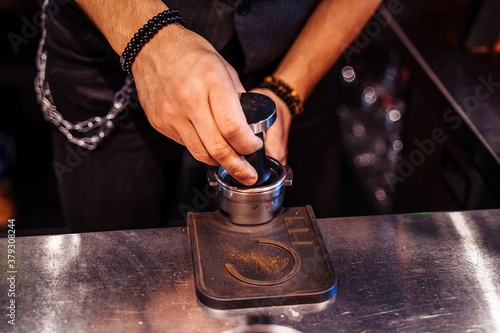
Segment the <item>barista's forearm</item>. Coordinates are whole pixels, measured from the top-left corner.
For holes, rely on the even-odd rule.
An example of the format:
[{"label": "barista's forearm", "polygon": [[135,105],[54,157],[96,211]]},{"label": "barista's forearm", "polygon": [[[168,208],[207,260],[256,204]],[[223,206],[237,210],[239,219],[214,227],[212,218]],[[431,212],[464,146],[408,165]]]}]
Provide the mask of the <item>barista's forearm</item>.
[{"label": "barista's forearm", "polygon": [[302,99],[307,99],[317,83],[338,59],[347,46],[352,42],[378,7],[382,0],[323,0],[317,7],[292,46],[277,69],[274,74],[292,86],[299,94]]},{"label": "barista's forearm", "polygon": [[169,8],[160,0],[76,0],[76,2],[91,19],[102,32],[114,50],[119,54],[123,51],[133,35],[152,17]]}]

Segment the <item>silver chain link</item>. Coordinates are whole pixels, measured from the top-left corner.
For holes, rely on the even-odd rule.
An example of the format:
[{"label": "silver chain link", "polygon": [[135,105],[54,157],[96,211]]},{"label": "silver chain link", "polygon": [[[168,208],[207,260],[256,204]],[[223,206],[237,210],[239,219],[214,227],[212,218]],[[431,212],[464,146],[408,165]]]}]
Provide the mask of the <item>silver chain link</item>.
[{"label": "silver chain link", "polygon": [[[106,116],[102,117],[97,116],[74,124],[64,119],[54,104],[49,85],[45,80],[46,73],[47,53],[44,47],[47,33],[46,28],[46,21],[47,17],[45,9],[49,0],[45,0],[41,7],[41,37],[37,51],[36,64],[38,71],[35,81],[35,91],[45,120],[53,124],[65,135],[69,142],[93,151],[114,128],[119,115],[123,112],[130,102],[130,96],[134,89],[134,81],[131,77],[127,76],[125,83],[115,94],[112,105]],[[94,135],[88,135],[84,134],[93,130]],[[82,133],[78,137],[77,133]]]}]

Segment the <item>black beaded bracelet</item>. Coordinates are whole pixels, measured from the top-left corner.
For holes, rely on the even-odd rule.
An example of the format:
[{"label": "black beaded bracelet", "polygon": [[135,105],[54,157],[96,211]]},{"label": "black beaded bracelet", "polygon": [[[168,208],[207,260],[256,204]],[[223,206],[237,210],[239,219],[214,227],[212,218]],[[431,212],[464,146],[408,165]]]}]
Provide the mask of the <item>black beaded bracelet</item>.
[{"label": "black beaded bracelet", "polygon": [[283,100],[287,105],[292,114],[292,118],[295,119],[302,115],[304,112],[303,103],[300,98],[297,92],[293,89],[286,83],[278,78],[271,76],[267,76],[259,86],[261,88],[266,88],[271,90]]},{"label": "black beaded bracelet", "polygon": [[169,24],[176,22],[185,25],[185,21],[178,9],[168,9],[158,14],[151,19],[141,28],[136,32],[127,45],[120,58],[120,63],[122,68],[129,76],[133,77],[131,67],[136,57],[145,44],[153,37],[155,36],[160,29]]}]

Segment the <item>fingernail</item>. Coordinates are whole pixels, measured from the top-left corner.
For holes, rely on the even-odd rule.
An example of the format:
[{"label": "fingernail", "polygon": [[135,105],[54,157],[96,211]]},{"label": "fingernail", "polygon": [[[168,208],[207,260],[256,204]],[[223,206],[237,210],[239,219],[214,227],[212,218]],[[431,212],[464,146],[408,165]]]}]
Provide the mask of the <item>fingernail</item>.
[{"label": "fingernail", "polygon": [[256,172],[255,172],[251,175],[245,178],[240,180],[240,183],[247,186],[251,186],[251,185],[255,184],[258,178],[258,176]]}]

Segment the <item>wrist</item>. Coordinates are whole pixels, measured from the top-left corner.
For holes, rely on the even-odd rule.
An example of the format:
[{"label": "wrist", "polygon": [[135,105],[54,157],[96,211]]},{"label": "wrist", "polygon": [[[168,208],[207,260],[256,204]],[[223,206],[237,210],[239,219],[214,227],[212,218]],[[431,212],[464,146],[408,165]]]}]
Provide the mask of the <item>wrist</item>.
[{"label": "wrist", "polygon": [[262,82],[259,86],[259,88],[265,88],[270,90],[282,100],[286,105],[289,110],[291,115],[293,119],[300,117],[304,111],[303,105],[303,101],[301,97],[297,91],[291,86],[280,78],[274,75],[272,75],[264,78]]},{"label": "wrist", "polygon": [[128,75],[132,77],[132,65],[138,55],[146,44],[157,35],[157,33],[168,25],[176,23],[184,25],[185,21],[181,15],[179,10],[175,9],[170,9],[161,12],[151,18],[136,32],[127,45],[121,55],[120,60],[122,68]]},{"label": "wrist", "polygon": [[310,76],[306,69],[299,65],[292,66],[282,63],[277,68],[272,75],[280,79],[285,82],[297,92],[301,98],[302,101],[305,102],[309,96],[312,91],[313,87],[311,86],[312,82],[310,82]]}]

